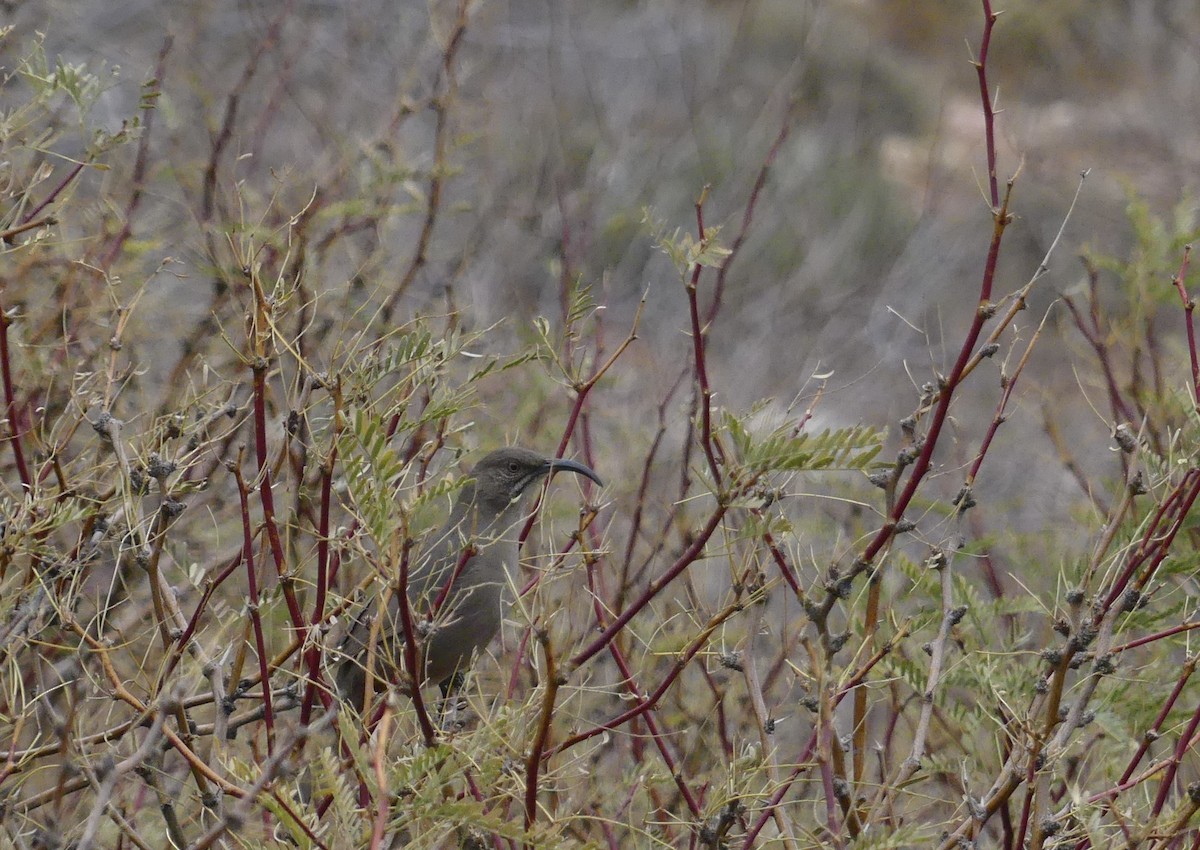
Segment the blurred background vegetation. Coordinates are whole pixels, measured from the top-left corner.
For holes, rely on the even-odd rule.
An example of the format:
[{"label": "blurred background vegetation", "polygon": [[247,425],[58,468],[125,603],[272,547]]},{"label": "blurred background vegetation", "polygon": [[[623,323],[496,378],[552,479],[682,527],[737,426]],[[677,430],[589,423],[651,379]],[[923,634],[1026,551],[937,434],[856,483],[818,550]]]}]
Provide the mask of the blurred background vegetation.
[{"label": "blurred background vegetation", "polygon": [[[63,1],[4,3],[0,143],[5,245],[0,274],[16,392],[8,416],[28,442],[25,473],[5,454],[4,638],[23,647],[5,656],[8,803],[46,794],[3,838],[18,847],[78,839],[95,797],[68,803],[60,790],[84,761],[85,789],[104,792],[93,744],[53,754],[54,770],[25,763],[30,748],[131,720],[98,717],[71,641],[123,635],[122,676],[156,699],[165,689],[159,636],[129,531],[149,548],[173,499],[187,506],[161,550],[184,612],[206,610],[208,581],[242,548],[242,496],[259,487],[251,388],[260,353],[270,361],[267,419],[289,575],[262,588],[270,656],[292,640],[283,588],[293,580],[309,618],[325,453],[339,447],[334,527],[345,572],[331,588],[347,606],[387,570],[388,502],[404,503],[407,534],[438,524],[451,483],[481,451],[516,442],[551,451],[562,438],[581,383],[638,329],[588,401],[568,446],[611,482],[597,524],[576,529],[574,492],[555,494],[526,553],[547,563],[578,530],[577,571],[601,551],[614,612],[695,540],[716,487],[703,471],[687,290],[671,260],[703,194],[705,222],[732,244],[765,161],[772,163],[706,337],[708,376],[726,439],[749,471],[758,468],[734,435],[810,421],[813,429],[864,427],[854,454],[775,458],[737,498],[739,516],[710,555],[623,642],[648,688],[734,596],[768,594],[767,615],[728,616],[663,704],[663,720],[694,787],[708,791],[700,819],[642,737],[573,757],[546,786],[562,798],[543,835],[520,831],[521,787],[503,785],[539,704],[537,665],[511,660],[529,634],[510,627],[475,690],[484,722],[455,753],[398,765],[435,847],[476,839],[617,846],[720,846],[754,824],[727,801],[769,800],[814,732],[802,702],[858,668],[876,640],[856,595],[833,617],[868,648],[848,658],[825,642],[828,681],[807,670],[804,605],[772,585],[738,583],[773,560],[762,533],[772,531],[805,584],[818,589],[881,523],[880,493],[859,472],[809,477],[812,466],[865,467],[885,429],[887,459],[913,444],[898,425],[950,370],[976,306],[992,224],[975,58],[983,21],[978,2],[513,0],[403,2]],[[1193,409],[1181,308],[1171,278],[1196,230],[1200,17],[1186,0],[1015,1],[1003,7],[988,61],[997,118],[1000,181],[1019,172],[997,277],[997,300],[1035,276],[1065,220],[1082,171],[1089,175],[1047,269],[995,354],[960,391],[933,470],[910,518],[924,525],[897,549],[886,592],[913,652],[882,666],[873,721],[907,744],[912,728],[893,728],[923,690],[923,645],[938,635],[939,587],[919,566],[931,547],[965,548],[958,592],[980,615],[964,645],[986,650],[977,666],[965,663],[935,737],[936,779],[893,809],[898,840],[931,840],[1008,755],[999,735],[960,777],[958,743],[1002,728],[1014,715],[972,695],[1029,688],[1068,587],[1079,581],[1136,464],[1113,445],[1114,427],[1127,422],[1154,454],[1149,487],[1169,491],[1192,462]],[[1186,638],[1156,640],[1137,675],[1163,685],[1138,704],[1134,679],[1107,696],[1115,759],[1151,724],[1187,654]],[[542,587],[518,620],[551,624],[554,643],[579,649],[595,631],[578,571]],[[240,646],[236,669],[257,670],[241,588],[215,600],[202,656],[180,661],[185,698],[225,647]],[[987,508],[963,516],[951,505],[1013,369],[1044,315],[1049,315],[974,494]],[[624,710],[623,674],[606,661],[563,704],[581,729]],[[1181,556],[1161,572],[1163,607],[1130,626],[1150,635],[1191,620],[1192,560]],[[779,725],[780,759],[763,761],[762,719],[736,684],[737,657],[770,632],[759,690]],[[493,785],[471,811],[454,809],[441,793],[467,762]],[[205,755],[248,786],[266,738],[247,736],[246,751]],[[365,846],[350,784],[331,794],[337,827]],[[136,829],[109,824],[90,838],[106,846],[165,829],[138,815]],[[1146,529],[1134,510],[1100,554],[1115,561]],[[760,837],[793,847],[832,839],[808,825],[789,836],[779,820]],[[788,800],[825,817],[820,778],[808,777]],[[179,829],[193,845],[215,821],[193,807]],[[166,764],[160,794],[188,787],[183,764]],[[588,787],[588,775],[607,777],[623,801]],[[1053,794],[1074,795],[1075,761]],[[1022,657],[1028,666],[1006,670],[990,653]],[[707,312],[714,278],[707,268],[700,299]]]},{"label": "blurred background vegetation", "polygon": [[[836,407],[851,420],[885,403],[898,363],[940,360],[945,322],[972,303],[981,247],[975,237],[989,215],[978,188],[985,178],[977,86],[970,64],[976,4],[904,2],[497,2],[479,4],[456,52],[453,105],[445,119],[442,209],[422,264],[404,294],[405,313],[469,304],[472,322],[553,312],[564,280],[578,274],[598,283],[614,319],[628,321],[644,288],[651,287],[640,354],[659,365],[675,352],[682,294],[640,225],[643,205],[672,222],[686,222],[701,187],[710,186],[709,223],[734,223],[790,102],[795,104],[791,135],[780,151],[745,250],[728,277],[729,304],[714,334],[713,366],[724,397],[741,406],[764,396],[791,397],[807,372],[836,370],[838,384],[857,382]],[[84,64],[102,80],[86,122],[112,133],[133,116],[166,34],[172,36],[137,235],[144,277],[156,271],[165,252],[176,262],[147,288],[147,316],[166,303],[183,324],[209,313],[211,264],[228,259],[213,232],[266,225],[306,210],[313,229],[348,231],[307,256],[309,286],[338,293],[356,284],[387,292],[406,275],[421,230],[438,120],[428,101],[444,94],[437,68],[456,13],[441,3],[158,3],[14,3],[5,48],[9,68],[37,31],[51,60]],[[1088,247],[1120,255],[1133,241],[1124,208],[1133,194],[1162,216],[1189,198],[1196,128],[1187,106],[1197,83],[1197,24],[1187,2],[1018,2],[1004,8],[992,61],[1005,168],[1022,168],[1018,216],[1001,261],[1006,282],[1024,282],[1056,233],[1081,169],[1092,173],[1038,307],[1083,279],[1073,255]],[[135,149],[128,145],[108,157],[114,172],[87,172],[76,189],[100,220],[117,218],[101,199],[129,174]],[[69,236],[82,239],[87,226],[68,220]],[[221,147],[214,174],[206,168],[215,144]],[[65,139],[57,153],[78,154]]]},{"label": "blurred background vegetation", "polygon": [[[407,311],[442,307],[448,289],[482,321],[554,311],[565,268],[603,283],[608,307],[627,319],[648,284],[646,351],[660,358],[675,347],[672,322],[683,297],[639,225],[643,205],[672,222],[686,221],[701,186],[710,186],[710,223],[734,222],[789,103],[795,103],[794,130],[779,155],[746,251],[729,276],[730,307],[714,334],[723,390],[741,404],[794,391],[796,378],[819,362],[849,380],[894,357],[921,358],[941,344],[938,318],[971,302],[978,253],[983,152],[970,38],[978,11],[973,3],[866,2],[544,3],[496,1],[479,5],[458,49],[453,107],[446,119],[443,209],[422,267],[406,294]],[[312,258],[312,284],[336,291],[357,281],[382,290],[406,269],[420,228],[437,118],[426,106],[436,93],[442,42],[453,29],[454,9],[437,4],[340,3],[132,3],[14,3],[5,47],[9,68],[38,31],[52,60],[84,64],[102,79],[86,121],[113,133],[133,115],[167,33],[172,35],[138,240],[164,242],[187,280],[163,276],[147,293],[203,315],[207,303],[205,230],[312,210],[313,225],[370,221]],[[1011,281],[1027,278],[1056,232],[1080,170],[1093,170],[1042,303],[1082,278],[1072,256],[1087,244],[1119,254],[1132,242],[1124,208],[1134,192],[1163,215],[1186,197],[1195,154],[1188,104],[1200,71],[1192,51],[1197,25],[1188,3],[1141,0],[1100,5],[1081,2],[1015,3],[1004,9],[993,57],[1002,150],[1011,172],[1023,160],[1019,215],[1003,260]],[[129,173],[132,146],[113,155],[114,173],[87,173],[76,190],[94,199]],[[223,144],[215,175],[204,170],[215,140]],[[153,273],[162,257],[144,251],[142,273]],[[915,334],[888,307],[922,330]]]}]

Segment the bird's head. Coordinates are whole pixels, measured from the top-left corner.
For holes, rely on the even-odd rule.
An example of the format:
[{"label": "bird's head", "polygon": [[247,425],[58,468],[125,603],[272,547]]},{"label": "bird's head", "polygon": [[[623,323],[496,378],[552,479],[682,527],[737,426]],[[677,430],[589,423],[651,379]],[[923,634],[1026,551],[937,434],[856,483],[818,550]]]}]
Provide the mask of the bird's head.
[{"label": "bird's head", "polygon": [[498,514],[503,512],[533,485],[544,477],[557,471],[569,471],[582,475],[603,486],[603,482],[595,472],[583,464],[569,460],[552,458],[524,448],[510,447],[491,452],[478,462],[471,474],[473,481],[470,492],[464,491],[478,506],[489,508]]}]

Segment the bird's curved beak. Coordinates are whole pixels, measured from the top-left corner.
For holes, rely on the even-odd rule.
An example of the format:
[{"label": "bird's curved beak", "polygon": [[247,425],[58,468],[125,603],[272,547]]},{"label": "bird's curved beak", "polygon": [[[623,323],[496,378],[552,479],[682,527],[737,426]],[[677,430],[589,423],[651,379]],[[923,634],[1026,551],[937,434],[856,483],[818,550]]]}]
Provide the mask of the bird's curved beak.
[{"label": "bird's curved beak", "polygon": [[566,459],[548,459],[547,473],[552,474],[559,471],[569,471],[587,477],[599,486],[603,488],[604,484],[600,477],[591,469],[585,465],[575,461]]}]

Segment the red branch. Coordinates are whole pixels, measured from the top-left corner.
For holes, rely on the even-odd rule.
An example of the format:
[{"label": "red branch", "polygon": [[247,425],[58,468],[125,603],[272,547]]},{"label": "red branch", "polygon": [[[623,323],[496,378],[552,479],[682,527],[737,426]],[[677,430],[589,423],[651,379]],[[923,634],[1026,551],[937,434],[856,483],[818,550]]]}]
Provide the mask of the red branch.
[{"label": "red branch", "polygon": [[[705,337],[708,325],[702,325],[699,313],[697,287],[703,266],[698,260],[694,265],[690,279],[686,286],[693,344],[694,367],[700,398],[701,417],[700,438],[715,485],[718,489],[722,486],[722,478],[714,448],[711,415],[711,403],[712,395],[707,372],[705,352]],[[697,250],[704,251],[706,240],[703,212],[704,194],[695,204],[698,232]]]},{"label": "red branch", "polygon": [[293,626],[298,630],[304,629],[304,619],[285,565],[283,546],[276,519],[266,429],[266,365],[260,361],[253,369],[253,395],[256,461],[258,465],[259,493],[263,512],[263,521],[266,528],[275,567]]},{"label": "red branch", "polygon": [[606,647],[628,622],[657,596],[659,592],[698,559],[704,547],[721,522],[728,510],[728,506],[719,503],[706,524],[688,547],[668,569],[656,579],[596,638],[586,647],[574,656],[570,663],[572,668],[580,666]]},{"label": "red branch", "polygon": [[991,100],[987,78],[987,59],[992,32],[998,15],[992,10],[990,0],[982,0],[985,19],[978,58],[973,63],[976,68],[983,110],[991,204],[994,208],[1000,204],[996,164],[995,129],[995,110]]},{"label": "red branch", "polygon": [[1200,405],[1200,363],[1198,357],[1193,315],[1195,307],[1195,300],[1189,297],[1185,285],[1185,277],[1189,263],[1191,250],[1191,245],[1186,245],[1184,249],[1180,268],[1173,281],[1182,300],[1185,311],[1185,321],[1191,367],[1194,402]]},{"label": "red branch", "polygon": [[274,738],[273,711],[268,660],[260,613],[260,601],[253,552],[253,535],[250,518],[247,486],[242,475],[239,455],[239,461],[233,469],[238,491],[243,529],[243,541],[242,562],[246,565],[248,588],[248,608],[254,633],[263,697],[263,717],[267,733],[267,746],[268,756],[273,752]]},{"label": "red branch", "polygon": [[[330,517],[333,480],[337,459],[337,447],[341,425],[340,402],[340,391],[334,390],[335,407],[329,452],[321,472],[321,498],[317,534],[317,575],[314,606],[309,628],[315,631],[325,619],[325,607],[330,578],[330,536],[332,532]],[[318,689],[321,679],[321,647],[318,641],[310,639],[305,655],[308,677],[304,699],[301,709],[301,725],[307,726],[315,698],[318,693],[323,705],[328,709],[332,703],[331,695],[324,688]]]},{"label": "red branch", "polygon": [[12,324],[12,320],[2,302],[0,302],[0,372],[3,378],[6,413],[8,424],[6,439],[12,447],[15,461],[22,484],[26,492],[31,492],[32,481],[22,448],[19,410],[16,404],[12,375],[11,356],[9,341],[9,329]]},{"label": "red branch", "polygon": [[[404,660],[407,671],[412,681],[412,697],[419,724],[427,746],[432,746],[436,738],[436,734],[425,705],[421,690],[424,677],[424,647],[418,645],[414,621],[408,597],[410,545],[405,541],[400,560],[397,594],[402,627],[405,640],[404,647]],[[382,608],[378,616],[383,617]]]}]

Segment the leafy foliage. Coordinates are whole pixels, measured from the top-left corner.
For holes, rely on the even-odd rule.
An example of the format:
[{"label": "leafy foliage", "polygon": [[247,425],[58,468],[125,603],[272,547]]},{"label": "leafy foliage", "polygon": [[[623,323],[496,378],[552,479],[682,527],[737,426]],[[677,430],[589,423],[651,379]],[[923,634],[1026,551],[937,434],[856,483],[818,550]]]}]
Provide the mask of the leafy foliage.
[{"label": "leafy foliage", "polygon": [[[1144,202],[1130,204],[1134,247],[1126,257],[1092,256],[1088,287],[1063,296],[1084,343],[1074,365],[1081,385],[1102,387],[1112,432],[1093,447],[1100,472],[1066,461],[1082,492],[1055,522],[985,495],[996,465],[1018,473],[1049,464],[1042,446],[995,441],[1029,382],[1006,367],[990,430],[979,428],[945,374],[907,398],[872,399],[859,425],[826,427],[825,386],[799,392],[805,416],[772,422],[777,405],[730,406],[707,367],[723,305],[716,285],[745,242],[710,225],[673,226],[645,211],[646,239],[675,265],[686,345],[638,346],[643,300],[627,330],[608,322],[604,276],[571,266],[568,250],[542,260],[559,280],[559,303],[490,325],[428,235],[453,212],[441,199],[459,176],[455,60],[471,10],[464,3],[457,31],[428,36],[440,60],[375,143],[331,154],[320,172],[251,179],[232,139],[254,138],[236,89],[202,154],[163,153],[149,127],[165,100],[158,77],[140,87],[135,113],[105,130],[95,115],[114,75],[49,55],[35,39],[5,77],[0,136],[9,184],[0,215],[7,272],[0,298],[0,515],[0,774],[5,846],[274,846],[285,836],[298,847],[763,847],[1052,846],[1150,836],[1167,847],[1197,840],[1180,734],[1195,735],[1196,501],[1200,496],[1200,441],[1187,335],[1162,330],[1190,310],[1164,282],[1197,229],[1191,205],[1159,219]],[[556,449],[594,465],[610,485],[548,486],[526,528],[503,637],[477,659],[456,705],[393,681],[360,713],[330,687],[346,621],[443,519],[473,457],[506,441]],[[962,352],[1025,329],[997,308],[1026,298],[1009,292],[968,313]],[[431,161],[403,156],[401,125],[427,118]],[[258,73],[290,92],[288,71],[254,56],[237,86],[258,86]],[[158,204],[166,196],[187,210],[182,237]],[[401,269],[382,245],[397,235],[413,252]],[[773,489],[780,480],[815,471],[802,494]],[[889,410],[900,399],[915,407],[892,428]]]},{"label": "leafy foliage", "polygon": [[731,437],[741,463],[753,474],[781,471],[795,472],[824,470],[839,471],[868,469],[883,447],[886,431],[861,425],[838,429],[828,429],[814,433],[789,425],[781,426],[762,436],[756,435],[734,416],[725,411],[723,422]]}]

